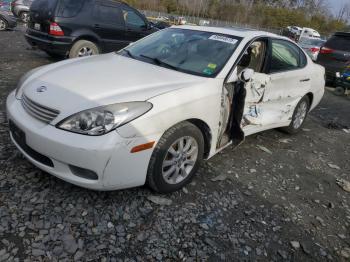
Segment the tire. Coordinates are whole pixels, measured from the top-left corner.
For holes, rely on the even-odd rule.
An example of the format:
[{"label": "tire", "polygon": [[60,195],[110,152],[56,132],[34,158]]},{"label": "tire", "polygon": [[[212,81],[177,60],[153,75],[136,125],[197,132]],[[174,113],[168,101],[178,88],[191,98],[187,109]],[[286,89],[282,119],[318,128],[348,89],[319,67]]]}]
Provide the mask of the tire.
[{"label": "tire", "polygon": [[24,23],[28,23],[29,19],[29,12],[27,12],[23,11],[25,12],[21,12],[19,16],[21,21]]},{"label": "tire", "polygon": [[8,25],[6,20],[1,17],[0,18],[0,31],[6,31],[8,29]]},{"label": "tire", "polygon": [[[203,159],[204,151],[204,139],[201,131],[194,125],[188,122],[181,122],[168,130],[161,138],[155,148],[150,161],[148,169],[146,183],[150,188],[159,193],[170,193],[179,190],[191,181],[198,169]],[[182,153],[178,155],[175,154],[176,152],[188,152],[187,157]],[[183,141],[183,150],[180,149],[180,141]],[[187,149],[186,149],[189,145],[191,146]]]},{"label": "tire", "polygon": [[[290,125],[287,127],[281,128],[282,131],[289,134],[295,134],[299,132],[302,128],[307,117],[310,107],[310,99],[306,96],[304,96],[299,102],[295,108]],[[298,115],[299,113],[303,115]]]},{"label": "tire", "polygon": [[346,92],[345,88],[341,87],[342,86],[337,86],[334,91],[334,94],[338,96],[342,96],[345,95],[345,91]]},{"label": "tire", "polygon": [[87,56],[96,55],[100,53],[99,50],[98,46],[94,43],[90,41],[84,40],[77,40],[79,41],[75,42],[71,49],[69,53],[69,58],[73,58]]}]

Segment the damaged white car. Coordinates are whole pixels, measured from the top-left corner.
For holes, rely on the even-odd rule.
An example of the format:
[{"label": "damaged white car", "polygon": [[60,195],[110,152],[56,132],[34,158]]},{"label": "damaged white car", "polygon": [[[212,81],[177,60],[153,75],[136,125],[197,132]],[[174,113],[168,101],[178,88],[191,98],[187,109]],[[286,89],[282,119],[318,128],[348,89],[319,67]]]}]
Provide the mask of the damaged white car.
[{"label": "damaged white car", "polygon": [[97,190],[112,190],[139,186],[147,184],[156,191],[166,193],[180,189],[192,179],[203,159],[208,159],[229,145],[236,146],[242,142],[245,136],[265,130],[280,127],[292,134],[300,130],[308,113],[319,103],[324,93],[324,68],[316,64],[295,44],[286,38],[265,32],[205,27],[182,26],[169,28],[155,33],[116,53],[64,61],[32,70],[21,79],[16,90],[10,94],[7,100],[7,108],[11,137],[18,149],[35,165],[48,173],[76,185]]}]

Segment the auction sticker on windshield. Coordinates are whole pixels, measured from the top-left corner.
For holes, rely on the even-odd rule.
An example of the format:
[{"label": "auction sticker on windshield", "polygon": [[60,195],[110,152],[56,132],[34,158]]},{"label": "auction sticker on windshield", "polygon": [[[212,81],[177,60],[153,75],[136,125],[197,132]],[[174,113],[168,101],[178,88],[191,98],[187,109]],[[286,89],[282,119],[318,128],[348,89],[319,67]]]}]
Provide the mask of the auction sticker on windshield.
[{"label": "auction sticker on windshield", "polygon": [[234,45],[238,42],[238,40],[224,36],[218,35],[213,35],[208,38],[211,40],[219,41],[227,43]]}]

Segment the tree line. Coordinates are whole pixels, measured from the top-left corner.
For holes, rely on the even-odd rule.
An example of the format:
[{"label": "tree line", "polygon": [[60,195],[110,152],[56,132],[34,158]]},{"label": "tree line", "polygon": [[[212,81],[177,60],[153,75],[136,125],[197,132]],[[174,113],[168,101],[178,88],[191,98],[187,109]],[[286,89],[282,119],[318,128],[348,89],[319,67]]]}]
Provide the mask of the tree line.
[{"label": "tree line", "polygon": [[350,16],[350,3],[344,4],[336,15],[326,0],[125,0],[131,5],[139,9],[170,13],[178,15],[202,17],[232,22],[240,24],[247,24],[255,27],[268,28],[283,28],[291,25],[314,28],[324,34],[328,35],[335,31],[350,30],[348,23]]}]

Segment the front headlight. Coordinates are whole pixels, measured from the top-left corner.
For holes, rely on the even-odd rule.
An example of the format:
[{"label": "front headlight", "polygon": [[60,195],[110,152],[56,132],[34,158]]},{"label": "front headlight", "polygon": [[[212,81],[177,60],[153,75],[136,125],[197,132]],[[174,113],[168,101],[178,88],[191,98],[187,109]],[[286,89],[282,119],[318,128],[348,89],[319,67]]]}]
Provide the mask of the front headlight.
[{"label": "front headlight", "polygon": [[152,108],[152,104],[148,102],[129,102],[127,103],[122,103],[99,107],[83,111],[73,115],[69,117],[57,124],[58,128],[72,132],[86,135],[95,136],[103,135],[121,126],[126,124],[135,119],[148,112]]}]

